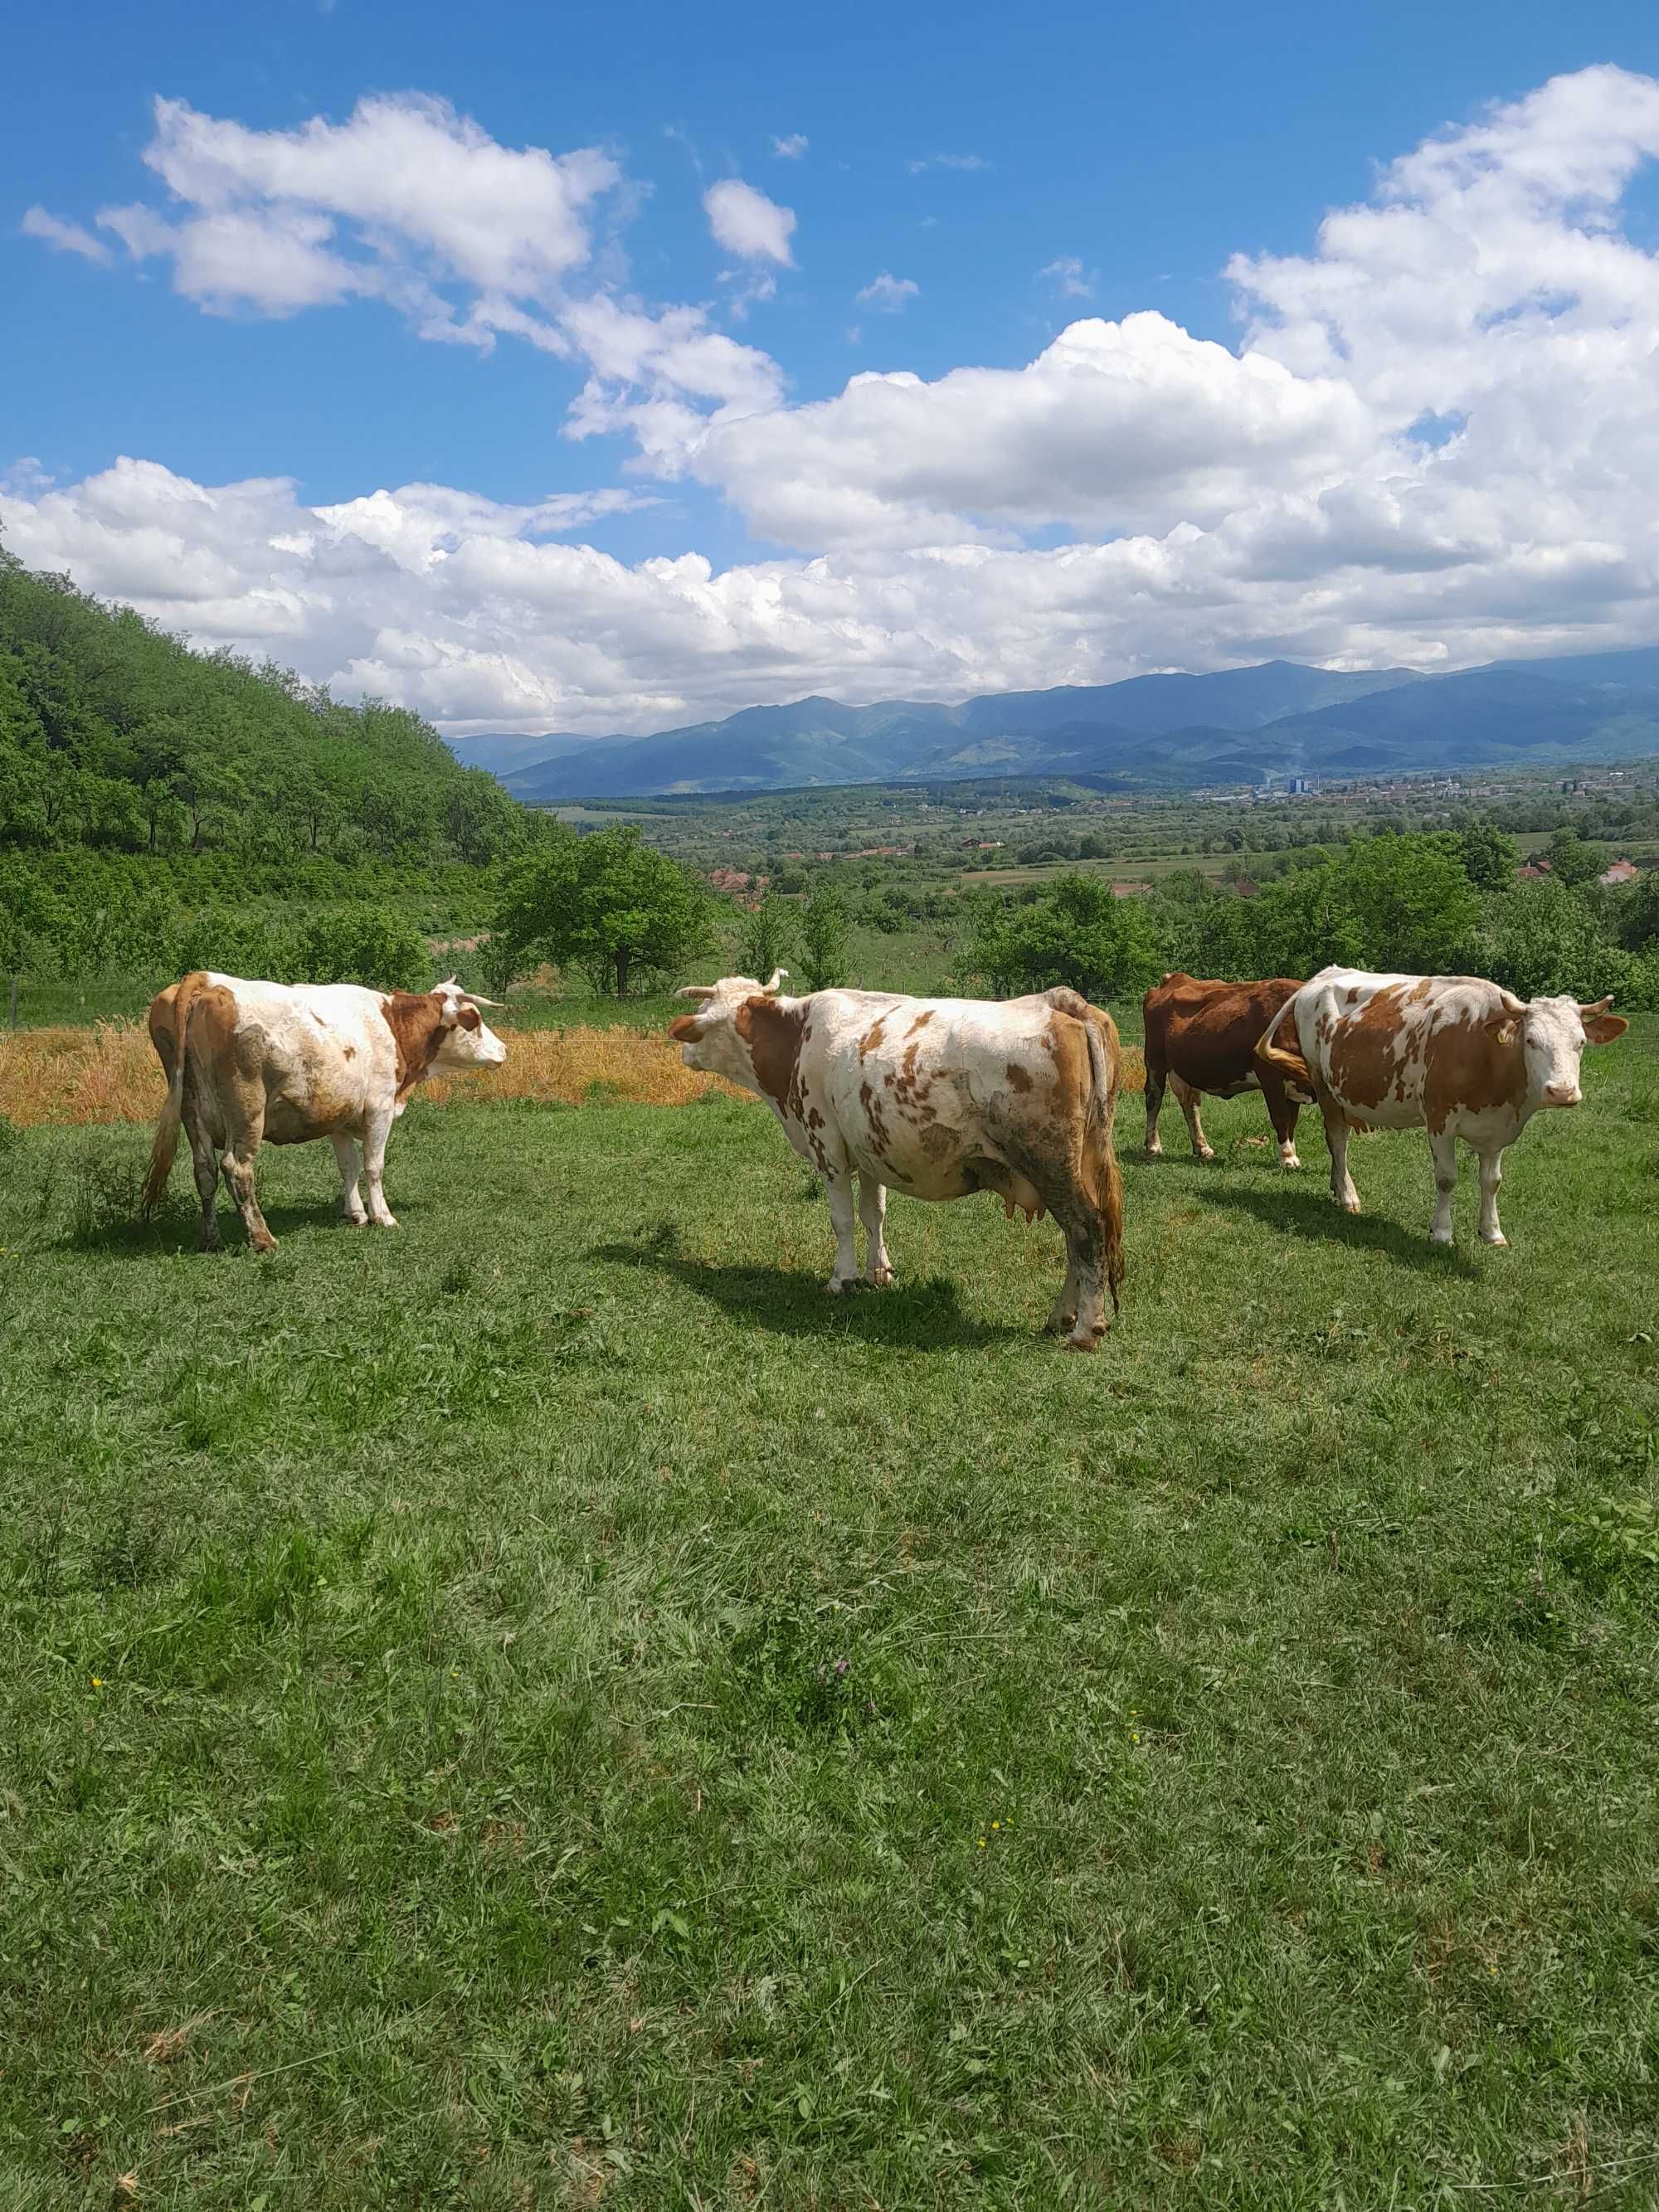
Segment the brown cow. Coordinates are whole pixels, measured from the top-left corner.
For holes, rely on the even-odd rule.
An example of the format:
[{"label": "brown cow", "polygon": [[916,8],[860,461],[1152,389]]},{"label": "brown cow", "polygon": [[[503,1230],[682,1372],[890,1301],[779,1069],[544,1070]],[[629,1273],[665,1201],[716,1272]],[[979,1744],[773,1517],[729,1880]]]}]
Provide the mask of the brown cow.
[{"label": "brown cow", "polygon": [[1294,1142],[1300,1103],[1311,1103],[1311,1094],[1297,1095],[1279,1067],[1258,1064],[1254,1053],[1259,1039],[1301,984],[1286,977],[1246,982],[1201,980],[1172,970],[1146,994],[1144,1004],[1146,1122],[1146,1151],[1150,1157],[1163,1156],[1158,1126],[1167,1080],[1186,1118],[1195,1155],[1206,1162],[1214,1158],[1200,1120],[1200,1094],[1230,1098],[1251,1089],[1262,1091],[1279,1145],[1280,1162],[1290,1170],[1302,1167]]}]

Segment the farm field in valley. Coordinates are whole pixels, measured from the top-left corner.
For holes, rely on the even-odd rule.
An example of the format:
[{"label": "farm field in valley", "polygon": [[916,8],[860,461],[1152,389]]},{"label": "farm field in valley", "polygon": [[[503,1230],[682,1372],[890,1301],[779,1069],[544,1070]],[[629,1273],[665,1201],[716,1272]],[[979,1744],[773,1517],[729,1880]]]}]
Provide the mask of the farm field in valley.
[{"label": "farm field in valley", "polygon": [[1583,1109],[1540,1116],[1508,1157],[1503,1252],[1475,1243],[1474,1162],[1462,1164],[1454,1255],[1428,1247],[1432,1178],[1420,1134],[1356,1142],[1361,1219],[1331,1206],[1317,1115],[1303,1117],[1304,1176],[1276,1169],[1259,1099],[1205,1106],[1217,1164],[1194,1164],[1172,1100],[1161,1164],[1143,1159],[1139,1099],[1120,1107],[1129,1265],[1122,1315],[1099,1358],[1075,1358],[1035,1334],[1060,1277],[1060,1238],[981,1201],[890,1210],[896,1287],[830,1300],[828,1209],[763,1109],[717,1091],[683,1106],[413,1103],[387,1157],[396,1235],[338,1228],[328,1147],[263,1153],[258,1175],[278,1253],[254,1261],[222,1198],[227,1254],[199,1258],[186,1165],[152,1229],[132,1224],[145,1128],[0,1126],[0,2019],[32,2025],[0,2057],[0,2200],[8,2205],[914,2207],[1652,2204],[1659,2190],[1659,1846],[1656,1843],[1659,1018],[1586,1060]]}]

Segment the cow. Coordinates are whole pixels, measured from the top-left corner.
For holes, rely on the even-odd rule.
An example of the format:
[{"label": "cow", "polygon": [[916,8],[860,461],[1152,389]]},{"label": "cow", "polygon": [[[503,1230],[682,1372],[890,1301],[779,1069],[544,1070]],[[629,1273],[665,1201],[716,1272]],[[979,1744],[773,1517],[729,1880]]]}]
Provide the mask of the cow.
[{"label": "cow", "polygon": [[1144,998],[1146,1127],[1145,1148],[1149,1158],[1163,1157],[1158,1125],[1167,1080],[1186,1119],[1195,1156],[1203,1162],[1214,1158],[1199,1118],[1200,1094],[1229,1098],[1251,1089],[1261,1091],[1279,1145],[1280,1164],[1290,1170],[1301,1169],[1294,1142],[1300,1104],[1311,1103],[1310,1095],[1296,1096],[1281,1069],[1258,1066],[1254,1051],[1267,1026],[1300,986],[1299,980],[1283,978],[1238,982],[1196,979],[1181,971],[1170,971]]},{"label": "cow", "polygon": [[1520,999],[1492,981],[1471,977],[1376,974],[1333,965],[1321,971],[1287,1000],[1257,1045],[1258,1065],[1310,1089],[1322,1110],[1330,1152],[1332,1193],[1337,1205],[1352,1214],[1361,1210],[1346,1160],[1350,1128],[1425,1128],[1434,1165],[1437,1198],[1430,1234],[1433,1243],[1450,1245],[1458,1138],[1477,1153],[1480,1163],[1480,1237],[1489,1246],[1504,1245],[1497,1208],[1504,1151],[1541,1108],[1571,1108],[1581,1103],[1580,1064],[1585,1045],[1609,1043],[1626,1030],[1627,1021],[1608,1012],[1609,999],[1583,1006],[1570,995]]},{"label": "cow", "polygon": [[[201,1207],[200,1249],[220,1249],[215,1198],[221,1166],[253,1249],[264,1254],[276,1249],[255,1196],[253,1166],[262,1140],[285,1146],[328,1137],[342,1176],[342,1216],[349,1224],[396,1227],[381,1186],[389,1130],[416,1086],[434,1068],[501,1065],[506,1045],[485,1024],[476,999],[450,979],[427,994],[385,993],[347,984],[288,986],[198,970],[158,995],[149,1010],[149,1030],[168,1085],[143,1194],[143,1211],[153,1213],[166,1189],[181,1123],[189,1137]],[[368,1183],[367,1212],[359,1193],[359,1143]]]},{"label": "cow", "polygon": [[864,1283],[880,1288],[894,1279],[884,1233],[887,1191],[942,1201],[988,1189],[1030,1220],[1048,1212],[1066,1237],[1067,1273],[1047,1324],[1078,1350],[1095,1350],[1106,1330],[1105,1293],[1116,1310],[1122,1273],[1122,1193],[1111,1129],[1121,1059],[1113,1021],[1067,988],[1000,1003],[830,988],[795,999],[780,994],[781,971],[766,985],[743,976],[681,990],[700,1007],[669,1025],[686,1066],[720,1075],[764,1098],[796,1152],[812,1165],[825,1184],[837,1250],[827,1291],[838,1296],[858,1279],[853,1182],[867,1241]]}]

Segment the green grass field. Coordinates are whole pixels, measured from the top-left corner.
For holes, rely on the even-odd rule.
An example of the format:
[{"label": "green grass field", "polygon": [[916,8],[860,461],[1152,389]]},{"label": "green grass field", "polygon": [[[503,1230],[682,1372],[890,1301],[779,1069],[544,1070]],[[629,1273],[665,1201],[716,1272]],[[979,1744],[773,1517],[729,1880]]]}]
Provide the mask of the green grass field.
[{"label": "green grass field", "polygon": [[1509,1158],[1503,1252],[1476,1247],[1468,1163],[1453,1255],[1430,1250],[1431,1170],[1420,1137],[1357,1142],[1359,1221],[1330,1207],[1316,1115],[1304,1118],[1304,1176],[1279,1174],[1256,1101],[1206,1109],[1218,1164],[1193,1164],[1171,1103],[1162,1164],[1141,1159],[1139,1102],[1122,1110],[1130,1268],[1122,1319],[1096,1359],[1036,1336],[1060,1276],[1057,1236],[1006,1224],[992,1201],[890,1210],[896,1289],[830,1301],[826,1206],[759,1107],[410,1109],[388,1162],[397,1235],[337,1228],[327,1148],[264,1153],[259,1174],[278,1255],[198,1257],[184,1167],[155,1231],[129,1225],[145,1138],[130,1128],[0,1134],[0,2205],[825,2208],[1649,2206],[1659,2200],[1659,1539],[1655,1538],[1659,1024],[1589,1060],[1585,1109],[1539,1118]]}]

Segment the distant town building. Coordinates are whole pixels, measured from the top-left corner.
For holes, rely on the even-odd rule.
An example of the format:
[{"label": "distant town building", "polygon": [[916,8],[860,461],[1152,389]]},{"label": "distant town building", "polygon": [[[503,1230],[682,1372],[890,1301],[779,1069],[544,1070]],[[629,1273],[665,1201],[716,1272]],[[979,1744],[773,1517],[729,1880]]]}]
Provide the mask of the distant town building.
[{"label": "distant town building", "polygon": [[1627,859],[1620,859],[1611,864],[1608,868],[1601,873],[1597,880],[1604,886],[1613,887],[1633,882],[1638,874],[1636,866]]},{"label": "distant town building", "polygon": [[1153,887],[1150,882],[1114,882],[1111,886],[1112,896],[1117,899],[1149,896]]},{"label": "distant town building", "polygon": [[1288,785],[1288,791],[1291,795],[1304,795],[1309,793],[1312,788],[1310,778],[1304,776],[1296,776],[1290,779]]},{"label": "distant town building", "polygon": [[1518,880],[1524,881],[1541,880],[1552,873],[1549,861],[1544,860],[1537,863],[1525,863],[1519,867],[1516,872]]}]

